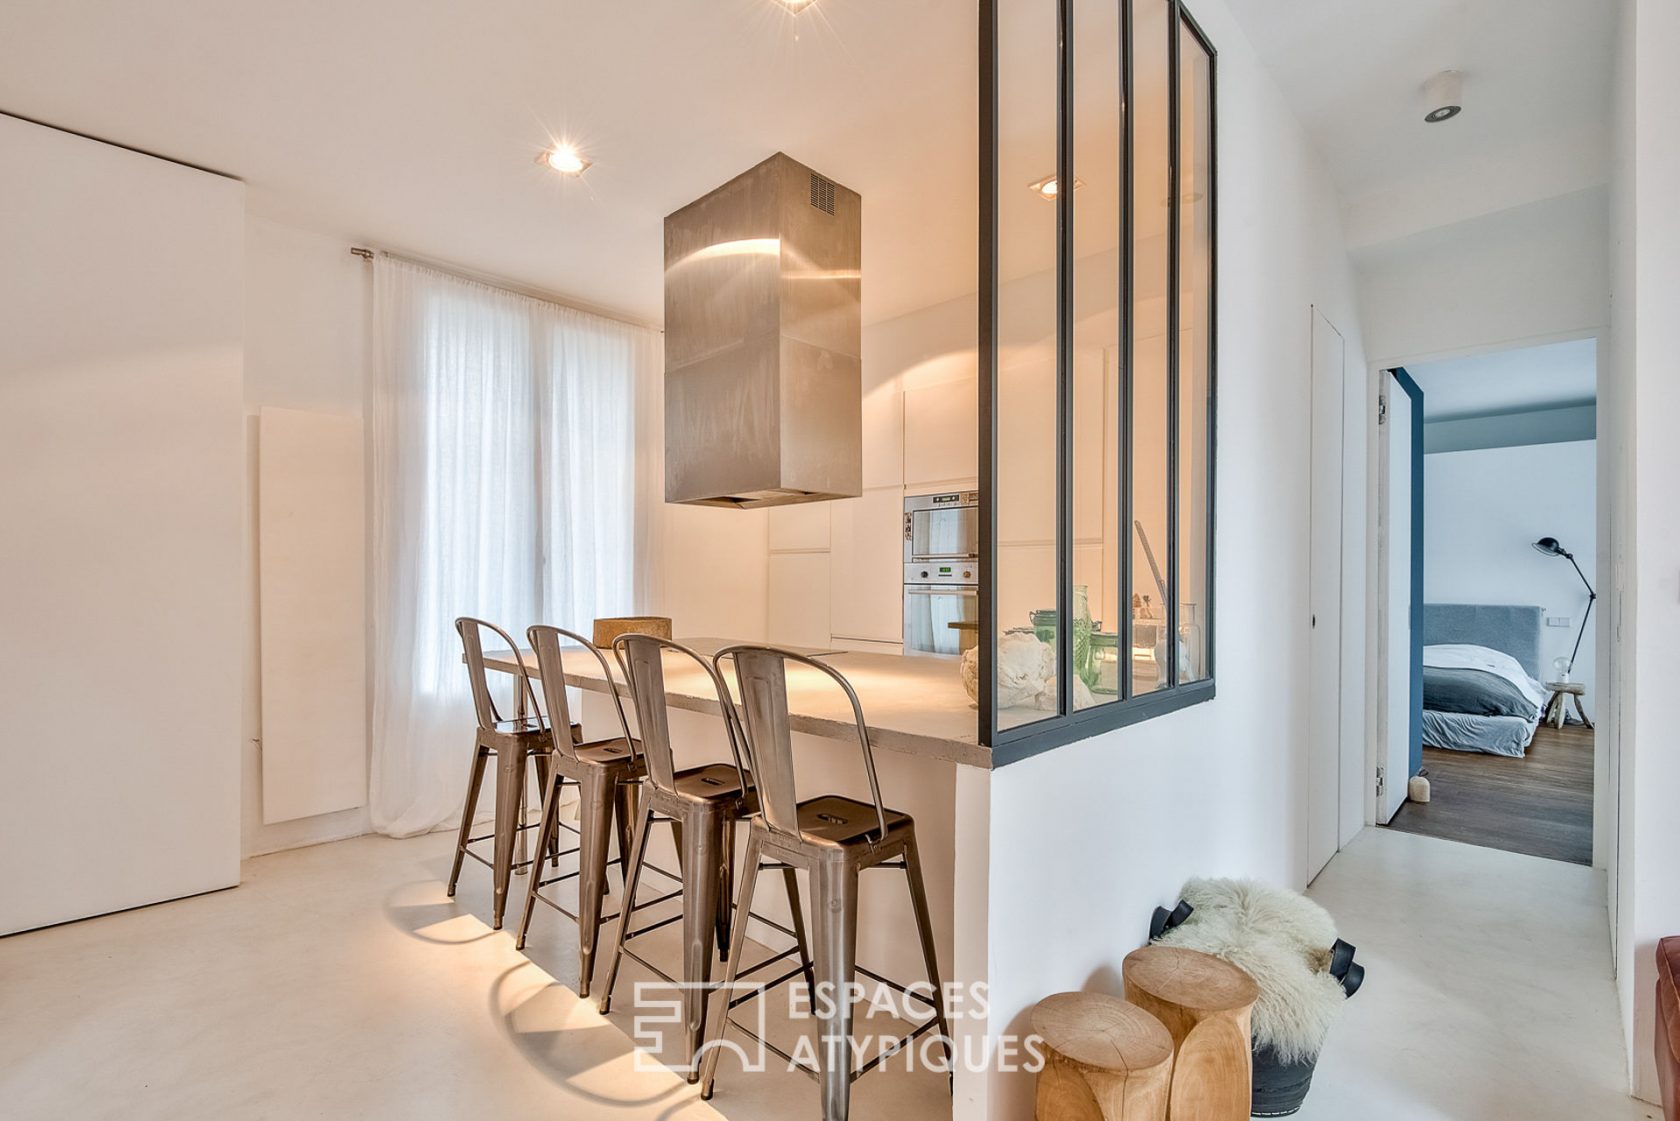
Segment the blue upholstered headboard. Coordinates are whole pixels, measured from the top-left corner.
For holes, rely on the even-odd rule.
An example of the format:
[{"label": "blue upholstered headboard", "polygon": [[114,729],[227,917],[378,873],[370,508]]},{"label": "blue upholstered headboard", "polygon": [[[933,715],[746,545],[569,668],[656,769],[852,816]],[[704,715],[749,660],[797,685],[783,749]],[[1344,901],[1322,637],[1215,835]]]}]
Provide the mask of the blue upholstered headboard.
[{"label": "blue upholstered headboard", "polygon": [[1425,604],[1423,610],[1423,640],[1425,645],[1469,643],[1484,646],[1510,654],[1535,678],[1542,678],[1539,663],[1543,609],[1539,606],[1452,604]]}]

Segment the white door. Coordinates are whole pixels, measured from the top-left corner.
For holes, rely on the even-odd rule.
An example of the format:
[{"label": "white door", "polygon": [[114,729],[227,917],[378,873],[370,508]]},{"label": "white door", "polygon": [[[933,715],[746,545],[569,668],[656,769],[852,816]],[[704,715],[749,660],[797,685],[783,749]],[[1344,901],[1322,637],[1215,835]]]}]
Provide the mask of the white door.
[{"label": "white door", "polygon": [[1387,401],[1384,439],[1382,557],[1385,588],[1382,606],[1384,659],[1383,704],[1383,730],[1378,757],[1381,781],[1376,806],[1376,821],[1386,824],[1405,802],[1410,760],[1412,639],[1413,459],[1413,406],[1410,398],[1387,373],[1383,374],[1383,391]]},{"label": "white door", "polygon": [[243,430],[242,369],[244,195],[238,182],[0,114],[0,478],[0,824],[0,935],[234,885],[239,877],[241,807]]},{"label": "white door", "polygon": [[1311,362],[1312,368],[1310,485],[1311,495],[1309,689],[1309,732],[1307,820],[1307,876],[1315,876],[1338,851],[1341,752],[1342,658],[1343,506],[1344,497],[1343,426],[1345,342],[1340,332],[1315,308],[1312,314]]}]

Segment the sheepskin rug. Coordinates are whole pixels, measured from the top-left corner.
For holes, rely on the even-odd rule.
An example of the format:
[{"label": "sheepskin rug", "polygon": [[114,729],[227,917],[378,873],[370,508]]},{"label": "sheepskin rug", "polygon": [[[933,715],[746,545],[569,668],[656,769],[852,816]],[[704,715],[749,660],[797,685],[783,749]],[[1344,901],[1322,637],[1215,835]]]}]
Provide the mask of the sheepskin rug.
[{"label": "sheepskin rug", "polygon": [[1328,971],[1331,949],[1337,937],[1334,921],[1323,908],[1299,894],[1254,881],[1225,879],[1194,879],[1184,886],[1181,897],[1195,909],[1185,922],[1164,934],[1157,942],[1210,953],[1245,970],[1257,983],[1261,993],[1251,1015],[1255,1042],[1273,1047],[1282,1063],[1290,1063],[1317,1055],[1346,996],[1341,985]]}]

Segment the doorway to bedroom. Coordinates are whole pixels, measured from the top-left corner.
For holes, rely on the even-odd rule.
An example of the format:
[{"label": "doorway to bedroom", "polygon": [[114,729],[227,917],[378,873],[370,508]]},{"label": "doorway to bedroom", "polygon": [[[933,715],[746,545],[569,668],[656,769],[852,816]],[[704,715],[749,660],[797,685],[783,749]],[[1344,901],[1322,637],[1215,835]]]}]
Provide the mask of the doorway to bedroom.
[{"label": "doorway to bedroom", "polygon": [[1594,864],[1594,794],[1604,778],[1594,733],[1597,657],[1593,631],[1598,543],[1596,411],[1597,341],[1586,337],[1414,363],[1381,372],[1379,536],[1386,669],[1376,819],[1398,830],[1584,865]]}]

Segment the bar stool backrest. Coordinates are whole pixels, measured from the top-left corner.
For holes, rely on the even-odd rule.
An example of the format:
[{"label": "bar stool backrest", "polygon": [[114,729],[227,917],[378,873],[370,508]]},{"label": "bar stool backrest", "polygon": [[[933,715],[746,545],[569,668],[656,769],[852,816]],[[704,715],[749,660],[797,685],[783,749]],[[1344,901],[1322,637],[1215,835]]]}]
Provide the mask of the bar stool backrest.
[{"label": "bar stool backrest", "polygon": [[518,661],[519,667],[514,686],[534,701],[534,694],[522,659],[518,655],[518,646],[507,632],[490,622],[472,617],[460,617],[454,622],[462,642],[479,726],[483,731],[494,731],[503,719],[496,706],[491,692],[482,644],[482,632],[487,630],[497,636]]},{"label": "bar stool backrest", "polygon": [[[611,665],[600,650],[581,634],[549,625],[537,624],[527,628],[527,639],[537,658],[538,672],[547,706],[547,722],[551,729],[562,730],[552,738],[557,751],[572,759],[576,759],[576,750],[569,730],[572,724],[563,666],[562,639],[568,639],[592,654],[601,667],[615,707],[622,736],[633,758],[637,754]],[[535,704],[533,697],[532,710],[541,724],[543,708]]]},{"label": "bar stool backrest", "polygon": [[776,647],[738,644],[719,651],[713,660],[716,665],[726,658],[732,659],[742,703],[746,740],[753,759],[762,815],[771,830],[796,840],[802,837],[798,821],[798,799],[787,688],[787,664],[791,662],[816,669],[836,682],[849,701],[879,828],[877,839],[886,835],[885,812],[862,706],[852,686],[840,672],[820,660]]},{"label": "bar stool backrest", "polygon": [[632,704],[638,716],[638,726],[649,780],[657,789],[675,795],[676,766],[668,721],[669,709],[665,683],[663,653],[668,650],[691,659],[709,678],[718,698],[733,760],[743,791],[750,788],[750,769],[744,757],[744,743],[727,687],[713,664],[691,648],[670,640],[647,634],[630,633],[618,636],[613,645],[630,689]]}]

